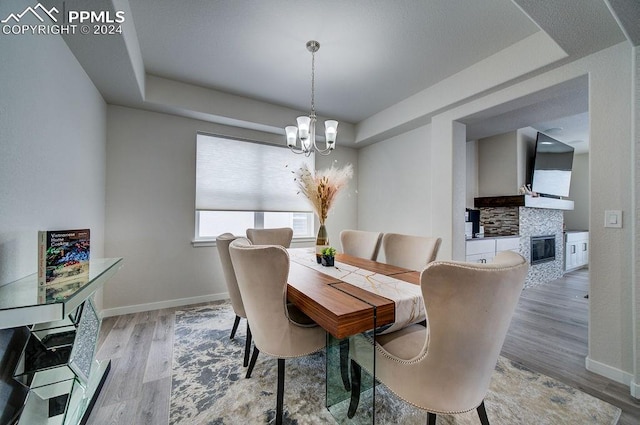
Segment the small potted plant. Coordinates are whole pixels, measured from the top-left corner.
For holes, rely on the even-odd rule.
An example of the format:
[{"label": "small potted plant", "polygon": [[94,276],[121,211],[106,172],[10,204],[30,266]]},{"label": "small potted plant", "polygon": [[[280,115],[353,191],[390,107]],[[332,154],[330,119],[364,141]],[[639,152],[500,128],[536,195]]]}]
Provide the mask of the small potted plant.
[{"label": "small potted plant", "polygon": [[332,247],[327,247],[322,249],[321,254],[321,264],[324,266],[331,267],[329,266],[334,266],[334,263],[336,251],[337,250]]}]

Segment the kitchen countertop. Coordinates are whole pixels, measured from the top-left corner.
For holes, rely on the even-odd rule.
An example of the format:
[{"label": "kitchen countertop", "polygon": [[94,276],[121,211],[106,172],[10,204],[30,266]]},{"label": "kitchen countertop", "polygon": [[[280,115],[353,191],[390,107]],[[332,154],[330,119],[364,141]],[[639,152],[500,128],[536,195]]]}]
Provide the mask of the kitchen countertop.
[{"label": "kitchen countertop", "polygon": [[465,240],[470,241],[478,240],[491,239],[496,239],[513,238],[520,237],[520,235],[514,235],[494,236],[489,236],[491,235],[480,238],[469,238]]}]

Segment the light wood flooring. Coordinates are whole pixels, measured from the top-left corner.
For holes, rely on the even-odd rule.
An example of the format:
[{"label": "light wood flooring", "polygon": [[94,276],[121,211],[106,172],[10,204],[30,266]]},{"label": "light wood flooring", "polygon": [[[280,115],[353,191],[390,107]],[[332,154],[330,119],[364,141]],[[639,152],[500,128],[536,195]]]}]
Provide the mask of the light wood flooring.
[{"label": "light wood flooring", "polygon": [[[519,362],[531,369],[545,374],[617,406],[624,410],[619,425],[640,424],[640,403],[629,396],[629,387],[612,381],[587,371],[584,366],[587,349],[587,322],[588,300],[584,298],[588,290],[588,271],[584,269],[568,274],[564,277],[548,284],[524,290],[512,322],[502,353],[506,357]],[[130,424],[168,425],[168,421],[171,384],[171,368],[174,324],[176,308],[106,318],[103,322],[99,342],[98,359],[112,359],[112,368],[88,422],[89,425]]]},{"label": "light wood flooring", "polygon": [[584,296],[588,294],[589,282],[588,269],[581,269],[567,274],[562,278],[549,283],[524,290],[521,296],[502,350],[502,355],[512,360],[518,361],[531,369],[557,379],[564,383],[619,407],[623,410],[619,425],[640,425],[640,403],[629,395],[629,386],[620,384],[588,371],[585,367],[585,361],[588,351],[588,300]]}]

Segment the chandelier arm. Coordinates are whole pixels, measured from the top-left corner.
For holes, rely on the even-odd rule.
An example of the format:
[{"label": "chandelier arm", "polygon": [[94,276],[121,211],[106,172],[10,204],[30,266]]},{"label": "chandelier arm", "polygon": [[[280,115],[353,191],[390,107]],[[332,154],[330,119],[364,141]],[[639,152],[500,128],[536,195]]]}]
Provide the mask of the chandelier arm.
[{"label": "chandelier arm", "polygon": [[322,150],[318,149],[316,149],[316,153],[325,156],[327,156],[331,154],[332,150],[327,148],[327,149]]},{"label": "chandelier arm", "polygon": [[290,151],[295,154],[304,154],[308,158],[313,151],[311,150],[307,150],[309,151],[302,149],[294,148],[290,146],[289,147]]},{"label": "chandelier arm", "polygon": [[322,149],[319,148],[314,139],[314,141],[313,145],[316,151],[322,155],[329,155],[333,149],[332,149],[329,147]]},{"label": "chandelier arm", "polygon": [[295,154],[303,154],[307,153],[302,149],[299,149],[291,147],[289,147],[290,151]]}]

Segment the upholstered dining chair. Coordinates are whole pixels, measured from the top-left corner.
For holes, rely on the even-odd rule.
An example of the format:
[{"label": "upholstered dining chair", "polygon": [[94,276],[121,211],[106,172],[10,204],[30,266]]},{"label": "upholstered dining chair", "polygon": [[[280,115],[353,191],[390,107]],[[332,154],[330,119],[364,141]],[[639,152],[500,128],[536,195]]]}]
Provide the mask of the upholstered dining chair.
[{"label": "upholstered dining chair", "polygon": [[340,235],[340,239],[342,247],[342,251],[346,254],[375,261],[377,258],[383,233],[375,232],[355,230],[348,230],[350,229],[341,231]]},{"label": "upholstered dining chair", "polygon": [[[239,237],[229,233],[223,233],[216,238],[216,242],[228,291],[233,309],[235,314],[235,319],[231,333],[230,339],[234,339],[239,323],[241,318],[247,318],[241,295],[238,286],[234,270],[229,251],[230,244]],[[249,323],[247,320],[245,346],[243,366],[247,367],[249,363],[250,350],[252,337]]]},{"label": "upholstered dining chair", "polygon": [[[427,316],[427,327],[412,325],[395,332],[376,336],[375,369],[376,378],[402,399],[428,412],[427,425],[435,425],[437,414],[457,414],[477,409],[482,425],[489,425],[484,400],[514,311],[523,287],[528,268],[526,260],[516,252],[506,251],[498,254],[492,263],[471,263],[447,261],[432,262],[421,272],[421,285]],[[365,354],[367,347],[353,342],[350,346],[352,381],[352,396],[348,416],[354,417],[359,400],[361,366],[371,371],[371,365],[365,362],[373,356]]]},{"label": "upholstered dining chair", "polygon": [[276,414],[276,425],[282,424],[285,368],[285,359],[304,356],[314,353],[324,348],[326,343],[326,335],[324,329],[318,326],[294,306],[287,303],[287,284],[289,269],[289,255],[282,246],[274,245],[253,246],[248,239],[240,238],[231,243],[230,253],[236,273],[238,284],[243,300],[248,319],[251,324],[254,338],[254,349],[246,378],[249,378],[259,352],[276,357],[278,366]]},{"label": "upholstered dining chair", "polygon": [[385,233],[382,239],[382,248],[386,263],[413,270],[422,271],[428,263],[435,261],[441,242],[441,238],[409,235],[394,233]]},{"label": "upholstered dining chair", "polygon": [[286,227],[282,228],[274,228],[264,229],[250,228],[246,230],[247,238],[255,245],[279,245],[288,248],[290,247],[293,235],[293,229]]}]

